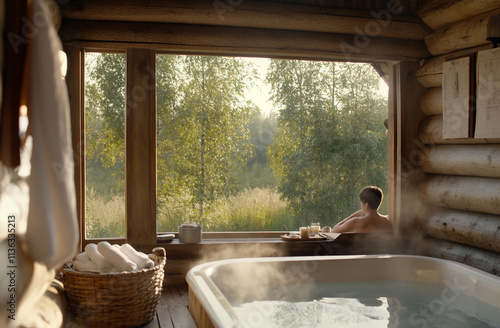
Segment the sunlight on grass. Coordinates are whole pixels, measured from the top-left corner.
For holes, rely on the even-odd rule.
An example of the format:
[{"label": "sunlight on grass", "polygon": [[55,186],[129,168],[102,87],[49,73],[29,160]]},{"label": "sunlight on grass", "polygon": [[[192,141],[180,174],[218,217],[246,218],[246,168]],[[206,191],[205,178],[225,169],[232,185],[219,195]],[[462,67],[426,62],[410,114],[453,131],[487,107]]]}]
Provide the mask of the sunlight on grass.
[{"label": "sunlight on grass", "polygon": [[215,211],[209,219],[211,231],[262,231],[285,230],[288,223],[287,202],[280,199],[280,195],[274,189],[266,188],[254,188],[252,189],[246,189],[235,196],[231,197]]},{"label": "sunlight on grass", "polygon": [[87,193],[85,217],[85,221],[86,225],[85,229],[87,238],[125,237],[126,233],[125,232],[125,201],[124,196],[112,196],[110,200],[106,200],[102,197],[97,196],[93,188],[91,188]]},{"label": "sunlight on grass", "polygon": [[[288,213],[286,201],[281,200],[279,193],[270,188],[246,189],[235,196],[229,197],[225,202],[221,202],[211,214],[210,212],[203,221],[203,231],[277,231],[295,229],[294,223],[290,221],[292,216]],[[125,236],[125,204],[123,196],[115,196],[108,201],[96,196],[94,191],[90,190],[87,200],[86,209],[86,238],[121,237]],[[158,211],[158,232],[169,232],[178,231],[178,226],[185,222],[186,213],[192,210],[191,200],[189,196],[163,199]]]},{"label": "sunlight on grass", "polygon": [[[246,189],[238,194],[218,203],[214,210],[210,213],[201,221],[204,231],[255,231],[284,230],[288,225],[287,221],[289,216],[286,209],[287,203],[280,199],[280,195],[273,189],[269,188],[254,188],[252,189]],[[172,198],[165,200],[158,210],[158,231],[165,232],[177,231],[179,226],[186,221],[187,213],[193,211],[190,196],[185,196],[174,199]]]}]

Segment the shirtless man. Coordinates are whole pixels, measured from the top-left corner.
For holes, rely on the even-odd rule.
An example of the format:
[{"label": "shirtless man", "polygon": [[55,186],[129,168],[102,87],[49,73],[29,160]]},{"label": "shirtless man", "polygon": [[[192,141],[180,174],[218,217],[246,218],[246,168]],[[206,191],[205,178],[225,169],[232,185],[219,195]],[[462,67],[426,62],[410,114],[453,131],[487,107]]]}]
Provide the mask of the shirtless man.
[{"label": "shirtless man", "polygon": [[351,232],[351,231],[360,233],[375,232],[391,232],[391,224],[387,216],[381,215],[377,212],[383,198],[383,194],[381,188],[370,186],[362,189],[359,195],[361,205],[361,209],[357,211],[345,219],[340,222],[333,228],[332,232],[340,233],[345,232]]}]

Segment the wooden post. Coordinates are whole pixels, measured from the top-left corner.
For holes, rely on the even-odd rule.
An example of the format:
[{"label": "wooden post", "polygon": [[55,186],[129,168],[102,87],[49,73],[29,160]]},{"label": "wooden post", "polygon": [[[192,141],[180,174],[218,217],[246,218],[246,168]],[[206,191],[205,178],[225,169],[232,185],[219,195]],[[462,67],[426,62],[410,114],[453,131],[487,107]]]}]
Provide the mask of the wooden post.
[{"label": "wooden post", "polygon": [[74,175],[76,202],[76,212],[79,223],[80,235],[79,249],[82,250],[82,242],[85,238],[85,229],[83,221],[85,210],[85,194],[84,190],[85,180],[85,157],[84,142],[85,138],[84,131],[84,101],[82,96],[84,91],[83,80],[83,49],[66,46],[64,48],[67,57],[68,63],[66,78],[69,100],[71,116],[71,123],[72,143],[74,158]]},{"label": "wooden post", "polygon": [[400,201],[399,194],[395,193],[398,190],[397,185],[397,137],[398,131],[397,100],[396,98],[398,81],[397,76],[397,69],[396,65],[391,65],[388,70],[387,74],[389,83],[388,102],[388,169],[388,215],[394,226],[394,231],[399,234],[399,228],[400,224],[399,219],[399,207],[395,207]]},{"label": "wooden post", "polygon": [[147,49],[129,49],[127,53],[126,104],[126,210],[127,232],[127,242],[134,245],[143,244],[156,244],[156,115],[155,92],[156,77],[155,64],[155,52]]},{"label": "wooden post", "polygon": [[416,79],[415,73],[417,69],[417,63],[402,62],[395,65],[391,84],[390,105],[395,108],[389,110],[394,112],[391,119],[390,127],[395,148],[395,153],[391,153],[391,158],[395,163],[395,167],[391,167],[389,183],[394,187],[394,202],[390,211],[393,216],[394,224],[397,231],[409,234],[413,233],[418,215],[416,208],[418,198],[414,187],[422,178],[423,174],[419,167],[419,158],[423,145],[418,138],[418,130],[420,123],[424,116],[420,109],[420,99],[424,91]]}]

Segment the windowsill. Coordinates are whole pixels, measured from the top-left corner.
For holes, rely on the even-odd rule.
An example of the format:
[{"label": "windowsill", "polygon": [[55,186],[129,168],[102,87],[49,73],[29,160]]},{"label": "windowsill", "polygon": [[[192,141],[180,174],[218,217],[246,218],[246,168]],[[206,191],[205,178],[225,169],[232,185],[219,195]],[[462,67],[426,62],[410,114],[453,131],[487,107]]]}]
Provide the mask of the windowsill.
[{"label": "windowsill", "polygon": [[[388,241],[396,239],[395,235],[391,233],[341,233],[336,236],[322,240],[285,240],[280,237],[290,232],[286,231],[279,231],[263,232],[203,232],[201,241],[198,243],[180,243],[178,232],[160,233],[157,235],[170,234],[176,235],[173,240],[164,241],[157,239],[157,246],[168,245],[185,245],[208,244],[214,244],[249,243],[253,244],[258,243],[274,243],[297,244],[309,243],[332,242],[350,243],[356,241]],[[106,240],[112,243],[121,244],[126,243],[126,238],[89,238],[84,241],[84,245],[91,243],[97,243],[101,241]]]},{"label": "windowsill", "polygon": [[[213,243],[236,242],[253,242],[260,241],[265,242],[281,240],[281,236],[289,233],[289,231],[253,231],[249,232],[202,232],[202,239],[201,243],[208,242]],[[83,244],[85,245],[91,243],[97,243],[105,240],[114,243],[121,244],[126,243],[126,237],[111,237],[109,238],[86,238]],[[175,242],[183,244],[179,242],[179,232],[158,232],[157,236],[169,234],[173,234],[175,236],[173,241],[163,241],[157,238],[158,245],[175,243]]]},{"label": "windowsill", "polygon": [[326,239],[320,240],[314,240],[314,239],[303,241],[286,241],[281,238],[275,238],[271,237],[263,238],[233,238],[203,238],[200,242],[196,243],[183,243],[177,238],[171,241],[162,241],[157,243],[159,247],[166,245],[188,245],[211,244],[232,244],[236,243],[241,244],[245,243],[254,244],[258,243],[279,244],[297,244],[312,243],[329,242],[333,242],[333,240]]},{"label": "windowsill", "polygon": [[345,243],[374,242],[394,242],[399,239],[392,233],[355,233],[351,232],[343,233],[331,233],[329,238],[324,239],[294,240],[285,240],[281,237],[289,232],[258,232],[254,233],[250,232],[241,233],[227,232],[229,233],[219,232],[212,233],[202,233],[202,240],[198,243],[182,243],[178,238],[178,233],[175,233],[175,238],[170,241],[157,241],[158,246],[167,245],[185,245],[208,244],[224,244],[239,243],[237,244],[248,243],[252,244],[259,243],[288,244],[310,244],[330,242]]},{"label": "windowsill", "polygon": [[[202,240],[207,240],[222,239],[226,240],[239,239],[272,239],[281,238],[281,236],[290,232],[286,231],[254,231],[246,232],[202,232]],[[176,239],[180,238],[178,232],[171,232],[167,233],[158,233],[158,235],[167,234],[174,234]]]}]

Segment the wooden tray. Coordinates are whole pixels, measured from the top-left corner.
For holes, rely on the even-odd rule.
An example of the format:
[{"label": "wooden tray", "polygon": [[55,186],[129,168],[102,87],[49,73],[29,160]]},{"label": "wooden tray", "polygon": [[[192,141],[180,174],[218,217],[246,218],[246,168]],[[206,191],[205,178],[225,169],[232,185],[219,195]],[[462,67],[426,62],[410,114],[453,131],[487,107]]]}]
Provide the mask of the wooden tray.
[{"label": "wooden tray", "polygon": [[287,235],[282,235],[281,238],[285,241],[299,242],[302,241],[302,242],[307,241],[319,241],[327,239],[327,237],[322,235],[314,236],[316,237],[302,238],[291,238],[289,234],[285,234]]}]

